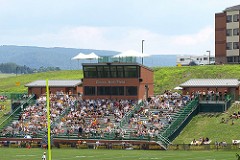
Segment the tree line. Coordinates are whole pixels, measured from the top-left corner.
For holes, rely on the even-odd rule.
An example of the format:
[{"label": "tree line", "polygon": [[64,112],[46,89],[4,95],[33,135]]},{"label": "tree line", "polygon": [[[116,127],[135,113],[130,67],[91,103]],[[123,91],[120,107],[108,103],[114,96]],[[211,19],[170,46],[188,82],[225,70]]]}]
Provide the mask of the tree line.
[{"label": "tree line", "polygon": [[15,64],[16,63],[1,63],[0,66],[0,73],[15,74],[29,74],[39,72],[55,71],[62,70],[58,67],[43,67],[43,66],[37,69],[28,67],[29,66],[23,65],[23,66]]}]

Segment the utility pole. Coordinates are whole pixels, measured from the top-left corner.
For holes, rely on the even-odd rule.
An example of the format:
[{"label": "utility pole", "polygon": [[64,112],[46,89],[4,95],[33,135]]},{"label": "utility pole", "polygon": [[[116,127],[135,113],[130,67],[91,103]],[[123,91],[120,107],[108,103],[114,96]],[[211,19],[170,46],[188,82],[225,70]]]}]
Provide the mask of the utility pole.
[{"label": "utility pole", "polygon": [[143,64],[143,44],[144,40],[142,40],[142,66]]},{"label": "utility pole", "polygon": [[210,50],[205,51],[209,53],[208,58],[208,63],[210,66]]}]

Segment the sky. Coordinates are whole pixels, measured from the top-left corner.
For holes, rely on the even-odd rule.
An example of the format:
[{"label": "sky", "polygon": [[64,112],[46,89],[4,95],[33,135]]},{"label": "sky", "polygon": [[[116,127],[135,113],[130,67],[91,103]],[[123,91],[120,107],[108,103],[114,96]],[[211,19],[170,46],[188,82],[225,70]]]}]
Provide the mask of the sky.
[{"label": "sky", "polygon": [[240,4],[240,0],[0,0],[0,45],[38,46],[41,47],[59,47],[89,49],[106,50],[118,51],[135,50],[141,53],[143,44],[143,52],[148,54],[163,55],[198,55],[209,54],[205,51],[210,50],[214,56],[215,19],[215,13],[221,12],[228,7]]}]

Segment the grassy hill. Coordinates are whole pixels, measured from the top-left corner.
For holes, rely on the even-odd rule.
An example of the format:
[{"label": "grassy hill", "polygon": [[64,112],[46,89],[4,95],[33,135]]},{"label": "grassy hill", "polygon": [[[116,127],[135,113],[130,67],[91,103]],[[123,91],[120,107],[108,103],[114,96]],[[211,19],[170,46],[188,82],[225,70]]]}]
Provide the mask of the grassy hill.
[{"label": "grassy hill", "polygon": [[[197,66],[175,67],[170,67],[154,68],[154,87],[155,94],[159,94],[166,90],[172,89],[182,83],[190,79],[195,78],[235,78],[240,79],[240,65],[214,65],[210,66]],[[201,137],[209,137],[213,141],[225,141],[231,143],[231,139],[240,139],[239,132],[240,134],[240,120],[234,120],[234,124],[232,126],[232,121],[230,120],[226,123],[220,123],[222,118],[227,119],[233,111],[240,111],[240,105],[235,105],[233,108],[232,106],[228,112],[229,113],[225,113],[213,115],[207,114],[195,116],[190,123],[174,141],[175,144],[190,143],[193,138],[198,139]],[[28,90],[24,86],[24,84],[31,82],[35,80],[56,79],[79,79],[83,78],[82,70],[69,70],[67,71],[58,71],[52,72],[21,75],[10,77],[0,78],[1,81],[0,86],[0,92],[25,92]],[[21,86],[16,86],[16,82],[20,82]]]},{"label": "grassy hill", "polygon": [[165,90],[172,89],[182,83],[190,79],[195,78],[214,78],[218,79],[231,78],[235,78],[240,79],[240,65],[212,65],[210,66],[207,65],[203,66],[192,66],[176,67],[172,67],[154,68],[154,79],[155,89],[154,87],[155,94],[157,94],[161,93]]},{"label": "grassy hill", "polygon": [[[198,141],[200,137],[204,138],[208,137],[208,138],[213,141],[210,143],[214,144],[215,141],[222,142],[226,142],[231,145],[233,139],[234,140],[239,140],[240,138],[240,134],[239,136],[240,130],[240,119],[230,119],[230,114],[231,116],[235,110],[236,112],[240,111],[240,104],[234,104],[230,107],[228,111],[224,113],[218,113],[214,114],[210,113],[205,113],[199,114],[193,118],[191,122],[187,125],[177,138],[172,142],[175,144],[189,144],[194,138]],[[222,119],[223,117],[225,121],[225,123],[221,123]]]},{"label": "grassy hill", "polygon": [[[0,76],[1,83],[0,84],[0,92],[17,92],[15,93],[23,92],[27,92],[27,88],[24,85],[30,82],[37,80],[47,80],[45,79],[53,80],[60,79],[58,80],[64,79],[68,79],[75,80],[83,78],[82,70],[70,70],[66,71],[59,71],[47,72],[31,74],[20,75],[9,77],[5,77],[1,78]],[[16,86],[16,82],[20,82],[20,86]]]},{"label": "grassy hill", "polygon": [[[161,67],[153,68],[154,72],[154,90],[155,94],[161,94],[165,90],[173,89],[173,88],[186,81],[193,78],[235,78],[240,79],[240,65],[213,65],[209,66],[195,66],[173,67]],[[65,71],[63,70],[61,71],[48,72],[31,74],[20,75],[9,77],[0,77],[1,81],[0,86],[0,92],[25,92],[28,90],[23,85],[36,80],[55,79],[79,79],[83,78],[82,70],[67,70]],[[20,82],[21,86],[16,86],[16,82]]]}]

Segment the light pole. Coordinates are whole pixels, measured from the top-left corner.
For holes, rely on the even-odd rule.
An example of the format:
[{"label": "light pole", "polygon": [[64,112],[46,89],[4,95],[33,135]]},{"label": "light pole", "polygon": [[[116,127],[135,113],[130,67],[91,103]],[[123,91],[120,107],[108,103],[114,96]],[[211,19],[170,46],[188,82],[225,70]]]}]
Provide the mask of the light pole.
[{"label": "light pole", "polygon": [[209,53],[208,59],[208,63],[210,66],[210,50],[205,51]]},{"label": "light pole", "polygon": [[143,44],[144,40],[142,40],[142,66],[143,64]]}]

